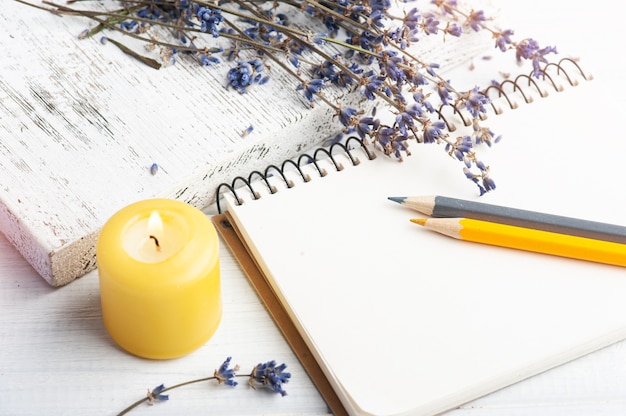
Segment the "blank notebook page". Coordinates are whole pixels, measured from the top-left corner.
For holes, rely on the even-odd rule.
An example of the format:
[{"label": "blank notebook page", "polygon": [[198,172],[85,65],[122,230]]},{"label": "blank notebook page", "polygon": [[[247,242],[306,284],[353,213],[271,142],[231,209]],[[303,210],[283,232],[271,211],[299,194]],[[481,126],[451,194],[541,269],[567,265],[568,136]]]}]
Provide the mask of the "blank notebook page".
[{"label": "blank notebook page", "polygon": [[401,163],[380,155],[370,162],[360,148],[351,151],[362,162],[354,167],[340,152],[335,156],[345,168],[337,173],[328,161],[320,163],[329,173],[320,178],[312,165],[305,166],[312,179],[307,184],[293,174],[294,187],[288,190],[276,179],[277,193],[269,196],[260,182],[254,186],[262,195],[257,201],[243,190],[238,191],[245,204],[236,207],[229,195],[228,208],[268,278],[351,413],[379,415],[428,415],[441,412],[626,337],[626,270],[622,268],[460,241],[428,231],[408,221],[421,215],[386,199],[390,196],[443,195],[624,225],[625,200],[623,158],[626,152],[622,128],[614,129],[622,121],[619,105],[600,108],[590,105],[610,87],[600,77],[527,104],[490,118],[488,125],[504,138],[502,142],[479,154],[490,166],[499,189],[482,197],[461,172],[461,164],[448,157],[440,146],[412,144],[413,155]]}]

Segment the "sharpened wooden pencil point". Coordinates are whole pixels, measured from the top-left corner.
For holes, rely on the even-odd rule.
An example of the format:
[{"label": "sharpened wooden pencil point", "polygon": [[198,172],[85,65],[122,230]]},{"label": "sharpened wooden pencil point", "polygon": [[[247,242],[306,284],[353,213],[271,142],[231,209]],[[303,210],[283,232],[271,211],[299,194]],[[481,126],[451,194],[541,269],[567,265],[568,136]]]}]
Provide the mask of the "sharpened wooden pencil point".
[{"label": "sharpened wooden pencil point", "polygon": [[424,218],[417,218],[415,219],[411,219],[410,221],[420,225],[424,226],[426,222],[426,219]]},{"label": "sharpened wooden pencil point", "polygon": [[388,197],[388,200],[402,204],[407,198],[405,197]]}]

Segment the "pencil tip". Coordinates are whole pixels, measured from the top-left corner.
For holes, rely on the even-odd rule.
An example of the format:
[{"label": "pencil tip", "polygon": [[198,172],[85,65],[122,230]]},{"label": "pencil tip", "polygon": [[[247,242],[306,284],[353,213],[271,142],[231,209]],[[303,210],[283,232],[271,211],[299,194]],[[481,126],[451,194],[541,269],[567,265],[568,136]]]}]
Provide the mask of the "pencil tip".
[{"label": "pencil tip", "polygon": [[405,197],[388,197],[389,200],[395,202],[402,204],[407,198]]},{"label": "pencil tip", "polygon": [[425,225],[425,224],[427,220],[426,218],[414,218],[416,219],[411,219],[410,221],[419,225]]}]

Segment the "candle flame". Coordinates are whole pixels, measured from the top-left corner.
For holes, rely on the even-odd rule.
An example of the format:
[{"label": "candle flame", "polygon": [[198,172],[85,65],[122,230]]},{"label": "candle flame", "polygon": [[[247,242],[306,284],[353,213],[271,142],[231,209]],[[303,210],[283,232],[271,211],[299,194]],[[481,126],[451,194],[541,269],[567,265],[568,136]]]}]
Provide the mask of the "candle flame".
[{"label": "candle flame", "polygon": [[163,232],[163,223],[161,217],[158,212],[159,211],[154,210],[151,214],[148,220],[147,230],[150,237],[150,239],[154,239],[157,250],[160,250],[159,240]]},{"label": "candle flame", "polygon": [[159,211],[154,210],[151,214],[148,221],[148,230],[149,234],[158,235],[160,236],[163,231],[163,223],[161,217],[158,212]]}]

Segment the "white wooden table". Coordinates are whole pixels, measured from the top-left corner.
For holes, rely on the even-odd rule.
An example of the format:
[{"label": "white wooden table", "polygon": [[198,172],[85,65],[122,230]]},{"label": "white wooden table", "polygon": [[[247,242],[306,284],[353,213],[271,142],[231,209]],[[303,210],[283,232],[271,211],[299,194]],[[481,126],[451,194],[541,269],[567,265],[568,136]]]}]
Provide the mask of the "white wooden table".
[{"label": "white wooden table", "polygon": [[[113,211],[134,199],[156,195],[187,195],[183,199],[208,202],[211,186],[201,180],[219,171],[221,165],[233,168],[223,175],[230,178],[235,171],[250,171],[257,156],[275,149],[263,141],[241,147],[232,139],[250,124],[246,119],[233,126],[230,138],[217,135],[211,142],[211,150],[192,162],[171,149],[170,138],[179,136],[176,128],[162,123],[156,127],[165,131],[163,137],[140,141],[141,129],[171,110],[172,101],[157,101],[153,92],[133,86],[145,69],[136,69],[136,76],[120,77],[127,68],[127,58],[111,49],[74,39],[83,26],[76,22],[32,11],[18,10],[12,1],[5,1],[0,19],[0,42],[4,53],[0,69],[0,129],[0,214],[6,219],[16,212],[23,214],[2,230],[31,238],[17,241],[23,250],[39,247],[49,250],[89,237]],[[246,370],[261,361],[274,360],[287,363],[293,375],[286,397],[248,389],[245,383],[234,389],[212,385],[194,385],[170,392],[170,402],[141,406],[130,414],[244,414],[327,415],[327,408],[226,248],[221,249],[224,318],[215,336],[202,348],[183,358],[170,361],[152,361],[135,358],[117,348],[102,325],[96,270],[62,288],[52,288],[1,233],[0,238],[0,415],[114,415],[161,382],[169,385],[209,375],[229,355]],[[445,416],[577,416],[626,414],[626,342],[621,342],[455,409]],[[531,1],[506,3],[507,20],[520,36],[533,36],[559,46],[562,52],[580,51],[587,61],[603,50],[613,51],[616,69],[626,68],[619,44],[620,15],[610,8],[595,8],[587,3],[573,8],[570,1]],[[90,159],[72,160],[66,153],[52,153],[50,149],[61,144],[37,135],[37,118],[58,109],[53,104],[87,111],[79,116],[90,121],[82,131],[72,130],[71,123],[47,126],[71,132],[76,147],[95,149]],[[372,363],[372,383],[393,383],[392,356],[389,363]],[[154,85],[186,74],[184,68],[166,72],[149,72]],[[184,138],[202,128],[201,112],[187,115]],[[58,87],[57,95],[36,97],[44,77]],[[50,34],[59,49],[46,59],[40,39]],[[191,154],[207,147],[202,137],[192,135]],[[106,143],[128,143],[126,156],[120,157]],[[58,182],[52,194],[38,181],[41,176]],[[82,89],[71,83],[93,79],[93,89]],[[66,183],[64,175],[72,170],[86,174]],[[154,161],[164,168],[154,177],[147,172]],[[72,203],[86,195],[92,199],[82,207]],[[106,119],[119,121],[112,127],[103,125],[102,114]],[[62,234],[55,236],[57,223],[66,224]],[[94,139],[96,132],[103,133],[108,142]],[[35,104],[32,112],[15,104]],[[25,234],[14,225],[29,224]],[[183,88],[169,96],[194,92]],[[229,99],[248,105],[234,93]],[[65,223],[52,221],[65,214]],[[131,191],[119,183],[133,183]],[[129,97],[118,91],[134,91]],[[223,160],[229,154],[234,165]],[[32,43],[18,41],[22,35]],[[59,123],[63,117],[51,117]],[[19,92],[11,98],[5,94]],[[136,113],[126,114],[131,107]]]},{"label": "white wooden table", "polygon": [[[259,362],[272,359],[287,363],[293,379],[284,386],[288,393],[285,397],[265,391],[252,391],[244,382],[233,388],[206,383],[188,386],[169,392],[171,400],[153,405],[142,405],[129,414],[145,415],[200,414],[229,415],[328,415],[326,405],[305,373],[227,249],[221,251],[224,312],[223,320],[215,336],[204,346],[187,356],[172,361],[154,361],[137,358],[120,350],[109,337],[102,322],[96,270],[62,288],[54,289],[47,285],[4,237],[0,236],[0,410],[0,415],[114,415],[161,383],[171,385],[187,380],[210,376],[227,356],[233,356],[233,362],[242,365],[241,374]],[[446,416],[557,416],[626,415],[626,342],[622,342],[475,401],[450,412]],[[393,383],[393,366],[402,366],[391,358],[387,363],[363,363],[372,366],[372,383]]]}]

